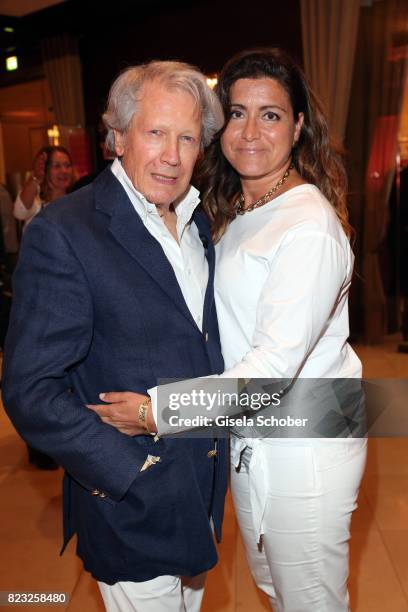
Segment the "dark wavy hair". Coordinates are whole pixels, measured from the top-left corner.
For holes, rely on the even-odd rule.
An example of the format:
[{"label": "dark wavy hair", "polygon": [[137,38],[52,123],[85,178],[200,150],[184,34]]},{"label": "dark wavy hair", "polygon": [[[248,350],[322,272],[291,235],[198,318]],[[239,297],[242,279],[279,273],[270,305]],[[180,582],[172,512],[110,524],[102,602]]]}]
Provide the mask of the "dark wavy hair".
[{"label": "dark wavy hair", "polygon": [[239,52],[227,62],[221,72],[216,90],[220,99],[227,120],[222,130],[218,132],[199,164],[196,176],[202,195],[203,207],[212,222],[214,238],[218,240],[224,233],[228,224],[235,216],[235,202],[241,191],[240,179],[238,174],[223,155],[221,148],[220,139],[230,117],[230,91],[233,84],[240,79],[272,78],[278,82],[288,94],[295,119],[301,111],[304,117],[299,139],[292,153],[292,163],[302,178],[318,187],[332,205],[346,233],[350,237],[352,229],[348,221],[348,214],[346,201],[347,185],[347,177],[343,163],[341,149],[330,138],[326,117],[317,98],[310,88],[302,71],[281,48],[260,48]]}]

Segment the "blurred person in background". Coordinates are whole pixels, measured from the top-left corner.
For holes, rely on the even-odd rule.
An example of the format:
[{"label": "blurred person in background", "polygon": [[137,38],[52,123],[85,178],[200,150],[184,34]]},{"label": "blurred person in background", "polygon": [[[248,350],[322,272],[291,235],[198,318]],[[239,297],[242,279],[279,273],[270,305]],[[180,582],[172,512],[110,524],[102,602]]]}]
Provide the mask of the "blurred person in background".
[{"label": "blurred person in background", "polygon": [[0,240],[0,349],[3,349],[5,337],[8,325],[10,307],[11,305],[11,276],[17,259],[18,247],[18,243],[16,221],[13,215],[13,202],[7,189],[4,185],[0,183],[0,219],[1,223]]},{"label": "blurred person in background", "polygon": [[13,215],[13,202],[9,192],[4,185],[0,184],[0,214],[2,229],[2,234],[6,259],[6,266],[8,271],[10,272],[14,269],[18,248],[18,243],[16,221]]},{"label": "blurred person in background", "polygon": [[[46,146],[39,150],[35,157],[32,172],[24,184],[14,203],[14,216],[19,220],[24,222],[24,229],[35,216],[39,213],[41,209],[69,192],[73,184],[74,174],[72,159],[68,150],[61,146]],[[53,470],[58,468],[57,463],[49,456],[27,445],[30,463],[43,470]]]},{"label": "blurred person in background", "polygon": [[19,220],[24,222],[26,226],[39,211],[53,201],[67,194],[70,190],[74,181],[74,172],[72,159],[68,150],[61,146],[46,146],[39,150],[35,157],[32,172],[24,184],[15,201],[14,206],[14,216]]}]

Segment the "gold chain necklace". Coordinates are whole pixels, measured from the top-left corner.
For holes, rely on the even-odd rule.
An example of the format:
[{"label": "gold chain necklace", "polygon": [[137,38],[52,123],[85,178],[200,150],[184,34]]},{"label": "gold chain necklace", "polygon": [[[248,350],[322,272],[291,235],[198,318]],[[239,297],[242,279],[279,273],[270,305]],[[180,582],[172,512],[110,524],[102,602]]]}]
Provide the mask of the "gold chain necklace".
[{"label": "gold chain necklace", "polygon": [[235,206],[236,214],[242,215],[248,212],[250,212],[262,206],[271,200],[271,196],[277,192],[283,185],[286,181],[289,176],[290,172],[293,168],[293,164],[291,164],[281,178],[273,188],[255,202],[248,207],[244,209],[245,201],[244,195],[242,192],[238,199]]}]

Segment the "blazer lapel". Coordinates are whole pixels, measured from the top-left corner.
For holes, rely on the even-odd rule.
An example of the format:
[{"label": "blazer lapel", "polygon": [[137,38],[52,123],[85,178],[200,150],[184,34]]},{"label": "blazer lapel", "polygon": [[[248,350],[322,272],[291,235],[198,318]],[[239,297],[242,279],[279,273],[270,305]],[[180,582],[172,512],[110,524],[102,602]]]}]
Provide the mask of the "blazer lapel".
[{"label": "blazer lapel", "polygon": [[193,220],[199,231],[199,235],[204,247],[208,265],[208,281],[205,295],[203,313],[203,329],[206,330],[209,316],[214,302],[214,284],[215,262],[215,251],[210,230],[209,222],[203,212],[196,209],[193,215]]},{"label": "blazer lapel", "polygon": [[198,328],[186,304],[172,267],[165,254],[159,242],[148,232],[121,185],[109,168],[98,177],[94,183],[96,208],[111,217],[109,230],[116,240],[144,269],[174,303],[192,325]]}]

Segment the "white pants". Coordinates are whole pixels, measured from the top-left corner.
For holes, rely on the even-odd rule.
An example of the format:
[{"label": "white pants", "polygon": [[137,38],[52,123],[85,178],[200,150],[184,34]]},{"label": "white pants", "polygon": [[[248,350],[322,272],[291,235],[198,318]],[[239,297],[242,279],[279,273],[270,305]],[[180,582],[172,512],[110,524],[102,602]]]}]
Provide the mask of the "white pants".
[{"label": "white pants", "polygon": [[193,577],[161,576],[151,580],[142,582],[119,582],[113,585],[108,585],[102,582],[98,582],[107,612],[199,612],[204,592],[206,572]]},{"label": "white pants", "polygon": [[[253,453],[248,449],[243,452],[239,473],[232,467],[231,486],[236,511],[251,571],[258,587],[268,595],[275,612],[344,612],[349,610],[347,583],[351,512],[357,507],[356,501],[366,459],[366,439],[342,440],[312,439],[274,440],[270,439],[260,441]],[[264,491],[264,502],[253,502],[257,488],[250,479],[262,479],[259,489]],[[257,452],[256,467],[260,466],[260,470],[250,469]],[[258,544],[260,532],[262,547]],[[257,529],[258,517],[262,522]],[[259,507],[263,508],[260,516]]]}]

